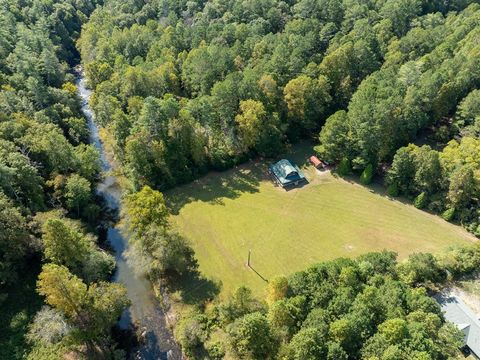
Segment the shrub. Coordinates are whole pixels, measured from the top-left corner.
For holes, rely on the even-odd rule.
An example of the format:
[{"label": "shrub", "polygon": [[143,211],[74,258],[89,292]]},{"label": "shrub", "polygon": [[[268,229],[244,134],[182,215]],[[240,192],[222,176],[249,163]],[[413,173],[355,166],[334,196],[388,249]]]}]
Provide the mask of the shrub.
[{"label": "shrub", "polygon": [[455,214],[455,208],[450,208],[446,210],[442,213],[442,218],[447,221],[451,221],[454,218]]},{"label": "shrub", "polygon": [[442,213],[442,212],[445,207],[445,194],[441,192],[440,192],[429,195],[427,209],[430,211],[438,213]]},{"label": "shrub", "polygon": [[433,255],[429,253],[414,253],[407,258],[409,259],[398,265],[398,271],[401,279],[411,286],[420,285],[426,285],[429,283],[440,283],[446,279],[446,273]]},{"label": "shrub", "polygon": [[343,176],[351,174],[351,167],[350,162],[347,158],[343,158],[345,159],[342,159],[337,167],[336,172],[341,176]]},{"label": "shrub", "polygon": [[387,189],[387,193],[389,196],[396,197],[399,195],[399,188],[397,183],[392,183],[394,184],[389,185]]},{"label": "shrub", "polygon": [[417,196],[414,201],[414,206],[419,209],[423,209],[426,206],[427,202],[427,196],[425,192],[423,192]]},{"label": "shrub", "polygon": [[453,247],[444,253],[440,255],[440,262],[443,268],[447,270],[456,278],[466,275],[470,274],[477,270],[480,265],[480,247],[477,243],[472,245],[462,246]]},{"label": "shrub", "polygon": [[266,302],[270,305],[276,301],[282,299],[286,296],[288,289],[288,279],[284,276],[279,276],[272,279],[268,284],[267,289]]},{"label": "shrub", "polygon": [[217,359],[219,360],[224,358],[225,354],[225,349],[223,344],[219,341],[213,341],[215,342],[208,343],[206,346],[207,351],[210,359],[216,360]]},{"label": "shrub", "polygon": [[367,185],[371,183],[372,182],[373,174],[373,168],[372,164],[368,164],[367,166],[362,173],[360,177],[360,183],[364,185]]},{"label": "shrub", "polygon": [[175,336],[177,340],[181,345],[183,350],[187,355],[192,356],[194,355],[196,350],[198,350],[208,337],[206,322],[206,318],[203,314],[193,313],[187,315],[179,321],[179,323],[175,330]]}]

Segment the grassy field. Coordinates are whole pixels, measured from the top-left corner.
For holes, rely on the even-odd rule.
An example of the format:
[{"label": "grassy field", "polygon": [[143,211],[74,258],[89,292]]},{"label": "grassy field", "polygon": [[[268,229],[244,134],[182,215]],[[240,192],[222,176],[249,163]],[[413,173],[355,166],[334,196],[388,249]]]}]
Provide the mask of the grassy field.
[{"label": "grassy field", "polygon": [[[221,290],[222,295],[227,294],[240,285],[246,284],[258,295],[262,295],[266,280],[280,274],[286,275],[319,261],[345,256],[354,256],[370,251],[386,249],[397,251],[401,259],[412,252],[425,251],[435,252],[450,245],[474,240],[472,236],[460,227],[447,223],[440,218],[419,210],[410,205],[388,198],[381,193],[381,187],[366,188],[354,183],[335,177],[328,172],[320,172],[305,163],[309,148],[303,146],[286,156],[301,165],[310,183],[303,187],[287,191],[274,186],[266,174],[268,162],[255,161],[221,173],[212,173],[194,183],[177,188],[165,194],[169,205],[173,212],[172,221],[182,235],[190,239],[199,262],[201,272],[208,278],[222,283]],[[245,266],[249,249],[252,250],[252,270]]]}]

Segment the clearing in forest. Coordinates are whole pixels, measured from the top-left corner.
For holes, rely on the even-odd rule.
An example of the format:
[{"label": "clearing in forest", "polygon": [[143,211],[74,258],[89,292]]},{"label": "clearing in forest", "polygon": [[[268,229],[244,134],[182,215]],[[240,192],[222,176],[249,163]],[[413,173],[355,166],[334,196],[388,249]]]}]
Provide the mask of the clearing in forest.
[{"label": "clearing in forest", "polygon": [[[247,285],[259,296],[263,295],[265,281],[277,275],[287,275],[320,261],[343,257],[352,257],[366,252],[386,249],[396,251],[401,259],[413,252],[436,252],[449,246],[476,239],[462,228],[400,201],[390,199],[381,192],[381,187],[367,188],[334,176],[329,173],[322,173],[305,162],[310,154],[307,146],[299,146],[294,153],[285,155],[299,165],[309,181],[308,185],[288,191],[274,185],[267,175],[270,161],[253,161],[228,171],[211,173],[197,181],[166,192],[167,202],[173,212],[172,221],[182,235],[190,239],[199,263],[200,272],[208,278],[221,283],[221,295],[228,294],[240,285]],[[249,248],[251,252],[251,264],[254,271],[246,266]]]}]

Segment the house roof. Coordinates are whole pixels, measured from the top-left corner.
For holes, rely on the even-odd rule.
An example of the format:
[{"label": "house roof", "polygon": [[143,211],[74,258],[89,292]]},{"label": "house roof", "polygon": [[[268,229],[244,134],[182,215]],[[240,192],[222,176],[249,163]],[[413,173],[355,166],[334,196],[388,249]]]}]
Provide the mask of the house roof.
[{"label": "house roof", "polygon": [[440,295],[435,297],[440,305],[446,319],[447,320],[455,324],[465,335],[465,343],[476,356],[480,358],[480,324],[479,317],[459,298],[455,296],[446,296]]},{"label": "house roof", "polygon": [[318,157],[312,155],[309,159],[312,164],[316,167],[317,167],[322,164],[321,160],[317,158]]},{"label": "house roof", "polygon": [[299,168],[291,160],[283,159],[274,164],[270,165],[270,170],[280,182],[283,186],[293,182],[306,179],[305,177]]}]

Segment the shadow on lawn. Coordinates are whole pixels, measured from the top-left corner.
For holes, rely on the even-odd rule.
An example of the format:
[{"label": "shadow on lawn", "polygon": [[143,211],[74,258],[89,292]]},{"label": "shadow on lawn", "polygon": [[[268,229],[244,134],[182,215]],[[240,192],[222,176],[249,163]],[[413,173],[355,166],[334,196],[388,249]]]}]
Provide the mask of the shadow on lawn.
[{"label": "shadow on lawn", "polygon": [[183,303],[191,305],[201,304],[207,301],[211,301],[220,293],[222,282],[216,282],[203,276],[198,269],[198,264],[196,259],[192,259],[192,265],[186,272],[180,275],[176,274],[169,274],[166,284],[167,291],[171,293],[178,292],[181,298]]},{"label": "shadow on lawn", "polygon": [[[366,189],[373,194],[380,196],[394,202],[399,202],[405,205],[413,205],[413,198],[411,199],[401,196],[394,197],[390,196],[387,192],[387,188],[384,178],[378,175],[374,177],[371,184],[365,185],[360,182],[360,175],[351,175],[341,176],[333,172],[332,173],[333,176],[344,180],[351,184],[357,185],[362,187]],[[422,209],[424,211],[432,214],[436,214],[435,213]]]},{"label": "shadow on lawn", "polygon": [[243,193],[255,193],[259,191],[258,189],[261,181],[269,180],[268,169],[268,165],[283,158],[291,159],[301,167],[308,165],[308,158],[313,152],[313,143],[308,141],[304,141],[290,148],[285,154],[279,155],[273,159],[267,159],[261,158],[249,161],[232,169],[221,172],[211,172],[205,176],[189,184],[183,185],[165,193],[166,202],[172,214],[177,215],[182,207],[191,202],[200,201],[215,204],[224,205],[223,198],[233,199],[237,198]]},{"label": "shadow on lawn", "polygon": [[259,185],[262,180],[268,179],[266,163],[261,161],[251,161],[224,172],[212,172],[200,179],[195,181],[191,184],[181,186],[171,191],[166,193],[166,202],[172,214],[177,215],[182,207],[191,202],[200,201],[220,205],[224,204],[223,198],[233,199],[237,198],[243,193],[257,193]]}]

